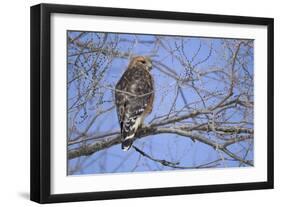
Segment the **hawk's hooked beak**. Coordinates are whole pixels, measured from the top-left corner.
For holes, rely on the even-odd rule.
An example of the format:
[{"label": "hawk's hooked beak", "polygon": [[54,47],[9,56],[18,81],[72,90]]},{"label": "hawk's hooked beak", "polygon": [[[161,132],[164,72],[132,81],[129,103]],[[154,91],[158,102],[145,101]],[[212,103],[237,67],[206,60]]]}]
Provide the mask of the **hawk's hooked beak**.
[{"label": "hawk's hooked beak", "polygon": [[150,61],[147,66],[149,71],[150,69],[151,71],[153,64],[152,66],[152,62]]},{"label": "hawk's hooked beak", "polygon": [[146,58],[147,62],[147,69],[150,70],[152,69],[153,65],[152,64],[152,60],[150,58]]}]

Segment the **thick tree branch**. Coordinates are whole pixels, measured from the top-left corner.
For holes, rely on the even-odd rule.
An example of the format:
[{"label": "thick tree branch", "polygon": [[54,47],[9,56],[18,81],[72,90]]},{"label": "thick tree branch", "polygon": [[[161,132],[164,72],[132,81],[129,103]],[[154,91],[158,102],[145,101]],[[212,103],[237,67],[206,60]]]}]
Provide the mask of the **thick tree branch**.
[{"label": "thick tree branch", "polygon": [[[252,139],[252,136],[243,135],[239,138],[230,140],[227,144],[221,144],[202,135],[196,132],[188,131],[182,129],[170,127],[165,128],[157,126],[150,125],[140,129],[136,135],[136,139],[147,137],[150,135],[161,134],[165,133],[168,134],[175,134],[195,140],[205,144],[215,149],[215,150],[219,150],[224,152],[231,157],[239,161],[249,165],[252,165],[250,161],[243,160],[243,159],[233,154],[225,148],[232,144],[248,139]],[[96,142],[74,149],[68,151],[68,159],[72,159],[81,156],[87,156],[97,152],[103,149],[105,149],[117,144],[121,144],[120,134],[116,135],[113,135]]]}]

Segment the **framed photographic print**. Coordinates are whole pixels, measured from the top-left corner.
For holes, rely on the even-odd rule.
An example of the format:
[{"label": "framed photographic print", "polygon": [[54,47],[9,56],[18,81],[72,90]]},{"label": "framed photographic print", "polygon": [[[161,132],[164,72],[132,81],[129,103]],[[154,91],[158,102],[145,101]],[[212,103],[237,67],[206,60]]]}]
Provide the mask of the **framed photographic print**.
[{"label": "framed photographic print", "polygon": [[273,188],[273,18],[231,16],[112,8],[42,4],[31,7],[31,200],[42,203],[124,198],[231,191]]}]

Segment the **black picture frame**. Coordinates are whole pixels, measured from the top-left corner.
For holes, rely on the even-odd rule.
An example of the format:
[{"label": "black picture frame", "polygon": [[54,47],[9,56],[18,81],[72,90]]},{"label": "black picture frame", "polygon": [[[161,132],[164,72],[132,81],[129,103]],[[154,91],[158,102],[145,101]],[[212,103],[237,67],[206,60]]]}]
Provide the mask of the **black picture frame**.
[{"label": "black picture frame", "polygon": [[[30,187],[30,199],[36,202],[45,203],[96,200],[142,197],[151,196],[159,196],[187,194],[249,190],[262,189],[272,189],[274,186],[274,150],[273,144],[274,128],[274,81],[273,59],[274,55],[273,45],[274,43],[274,20],[269,18],[220,15],[202,14],[160,11],[110,8],[81,6],[46,4],[40,4],[31,7],[31,55],[30,59],[31,63],[31,147],[30,158],[31,162]],[[268,106],[267,110],[268,115],[267,124],[268,129],[267,134],[267,181],[263,182],[255,182],[232,184],[227,184],[196,186],[144,189],[115,191],[97,192],[91,192],[68,194],[51,194],[50,173],[51,167],[50,158],[51,142],[50,144],[51,116],[51,95],[50,46],[50,34],[51,30],[50,15],[53,13],[59,13],[123,17],[146,18],[214,23],[226,23],[237,24],[260,25],[267,26],[267,58],[268,62],[267,67],[268,80],[267,89],[268,96],[267,99]]]}]

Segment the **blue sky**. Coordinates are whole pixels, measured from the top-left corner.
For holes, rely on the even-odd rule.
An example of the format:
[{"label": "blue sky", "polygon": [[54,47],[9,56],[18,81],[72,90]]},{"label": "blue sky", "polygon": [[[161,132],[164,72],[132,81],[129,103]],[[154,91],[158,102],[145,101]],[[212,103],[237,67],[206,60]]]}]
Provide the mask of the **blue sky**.
[{"label": "blue sky", "polygon": [[[126,34],[87,32],[78,39],[80,43],[87,44],[87,48],[79,48],[73,44],[68,46],[68,82],[79,74],[80,78],[68,84],[68,138],[72,139],[77,136],[78,132],[83,132],[93,118],[101,110],[105,110],[114,107],[114,91],[108,88],[114,87],[128,65],[130,56],[137,55],[151,56],[154,63],[159,62],[167,66],[183,80],[192,79],[194,81],[178,82],[155,67],[152,71],[155,83],[155,100],[152,113],[145,119],[145,123],[150,123],[154,118],[167,114],[170,110],[175,111],[185,110],[190,111],[210,106],[218,102],[223,94],[227,93],[228,80],[224,76],[223,72],[199,76],[205,72],[217,69],[229,70],[233,53],[232,49],[242,40],[209,38]],[[225,160],[214,167],[241,167],[246,166],[237,161],[228,160],[229,157],[200,142],[193,142],[191,139],[173,134],[159,134],[136,140],[134,144],[153,157],[175,162],[180,162],[180,166],[197,166],[225,156]],[[85,174],[127,172],[138,172],[168,170],[177,170],[170,167],[164,166],[141,155],[133,149],[127,152],[122,152],[120,144],[93,154],[89,156],[84,156],[68,161],[69,174]],[[236,79],[233,96],[244,96],[249,100],[253,101],[253,81],[248,79],[253,76],[253,49],[242,45],[239,54],[239,62],[235,68]],[[96,119],[87,132],[89,136],[103,134],[119,130],[119,125],[115,108],[112,109]],[[230,108],[221,115],[230,122],[248,121],[243,127],[253,128],[253,111],[236,108]],[[229,147],[230,150],[247,159],[253,160],[253,142],[242,142]],[[89,48],[113,49],[127,55],[119,57],[109,57],[100,53],[89,52]],[[102,77],[96,90],[92,91],[94,78],[98,73]],[[185,123],[204,123],[204,118],[199,117],[194,120],[190,119]],[[186,58],[192,67],[186,66],[175,57]],[[79,36],[80,32],[69,31],[68,36],[73,39]],[[207,136],[215,140],[217,135],[210,132]],[[87,52],[87,56],[77,55],[80,51]],[[177,96],[177,91],[180,84],[182,94]],[[72,145],[68,149],[80,147],[82,145]],[[86,93],[77,101],[77,96]],[[214,93],[222,93],[217,96],[210,96]],[[201,95],[206,99],[203,104]],[[174,107],[170,109],[177,97]],[[200,89],[199,93],[194,89]]]}]

